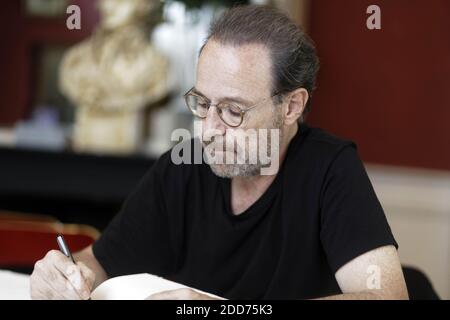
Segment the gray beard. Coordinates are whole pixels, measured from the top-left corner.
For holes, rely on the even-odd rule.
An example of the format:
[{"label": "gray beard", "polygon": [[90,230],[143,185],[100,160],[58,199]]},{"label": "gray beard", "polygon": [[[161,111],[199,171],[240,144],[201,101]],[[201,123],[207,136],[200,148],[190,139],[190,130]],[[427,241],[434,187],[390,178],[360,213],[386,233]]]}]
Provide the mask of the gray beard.
[{"label": "gray beard", "polygon": [[259,175],[262,165],[258,163],[259,164],[221,164],[223,165],[215,164],[210,164],[211,169],[214,174],[222,178],[245,177],[249,177]]},{"label": "gray beard", "polygon": [[[210,155],[206,154],[206,158],[208,159],[208,163],[213,173],[219,177],[223,178],[244,177],[250,177],[260,175],[261,169],[266,166],[270,166],[271,162],[262,164],[258,156],[257,163],[253,164],[246,163],[244,164],[226,164],[224,160],[222,164],[215,164],[211,163],[210,159]],[[274,120],[272,125],[268,128],[279,129],[279,137],[278,146],[280,146],[283,137],[282,126],[283,124],[281,112],[276,108],[274,111]],[[272,149],[272,143],[269,133],[267,149],[266,150],[270,153]],[[248,160],[248,154],[246,158]]]}]

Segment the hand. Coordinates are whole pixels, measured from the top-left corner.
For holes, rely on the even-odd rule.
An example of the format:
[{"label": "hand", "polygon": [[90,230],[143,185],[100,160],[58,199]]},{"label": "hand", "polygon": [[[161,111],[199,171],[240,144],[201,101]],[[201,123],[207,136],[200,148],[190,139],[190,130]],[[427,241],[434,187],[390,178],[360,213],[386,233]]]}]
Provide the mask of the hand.
[{"label": "hand", "polygon": [[212,297],[208,295],[200,293],[192,289],[188,288],[183,288],[179,289],[159,292],[149,296],[146,300],[220,300],[220,299]]},{"label": "hand", "polygon": [[32,299],[65,299],[86,300],[90,298],[91,290],[93,289],[95,278],[94,272],[81,262],[74,264],[71,260],[58,250],[53,250],[48,252],[44,258],[36,262],[33,272],[30,277],[30,293]]}]

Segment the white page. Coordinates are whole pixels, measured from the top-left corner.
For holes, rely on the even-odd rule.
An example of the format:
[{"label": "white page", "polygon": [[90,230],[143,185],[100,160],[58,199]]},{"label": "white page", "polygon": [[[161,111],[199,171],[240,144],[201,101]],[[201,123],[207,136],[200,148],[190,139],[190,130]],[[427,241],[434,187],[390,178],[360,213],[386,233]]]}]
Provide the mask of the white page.
[{"label": "white page", "polygon": [[[162,291],[179,289],[184,288],[188,288],[187,286],[150,274],[143,273],[139,274],[129,275],[112,278],[104,282],[93,291],[91,295],[91,300],[143,300],[151,295]],[[219,297],[199,290],[193,289],[199,292],[215,298],[223,299]]]},{"label": "white page", "polygon": [[6,270],[0,270],[0,300],[30,300],[31,298],[30,296],[29,275],[14,272]]}]

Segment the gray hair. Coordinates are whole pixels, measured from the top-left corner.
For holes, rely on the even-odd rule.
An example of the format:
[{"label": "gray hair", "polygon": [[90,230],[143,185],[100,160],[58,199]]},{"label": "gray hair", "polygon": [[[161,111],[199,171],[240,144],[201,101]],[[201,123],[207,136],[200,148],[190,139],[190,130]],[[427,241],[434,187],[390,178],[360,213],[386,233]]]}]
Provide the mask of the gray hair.
[{"label": "gray hair", "polygon": [[314,44],[310,37],[287,16],[279,10],[265,5],[239,5],[228,10],[220,17],[211,24],[209,34],[200,52],[210,39],[226,44],[237,46],[255,43],[264,45],[270,50],[271,54],[273,77],[273,94],[280,94],[281,98],[285,94],[299,88],[305,88],[309,95],[302,118],[310,112],[312,92],[315,87],[316,77],[319,67],[319,62]]}]

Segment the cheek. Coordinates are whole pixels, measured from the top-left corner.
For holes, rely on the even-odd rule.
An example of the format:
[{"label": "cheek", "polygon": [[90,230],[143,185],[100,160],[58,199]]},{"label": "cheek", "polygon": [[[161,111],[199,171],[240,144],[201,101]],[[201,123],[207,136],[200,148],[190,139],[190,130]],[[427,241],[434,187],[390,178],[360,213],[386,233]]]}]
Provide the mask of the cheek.
[{"label": "cheek", "polygon": [[261,110],[256,109],[251,112],[247,113],[244,117],[244,121],[241,128],[247,129],[254,128],[252,129],[264,128],[262,129],[272,128],[276,115],[274,111],[271,106],[261,106]]}]

